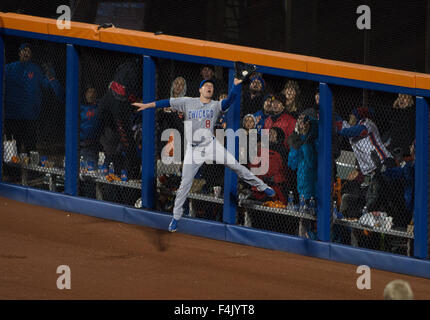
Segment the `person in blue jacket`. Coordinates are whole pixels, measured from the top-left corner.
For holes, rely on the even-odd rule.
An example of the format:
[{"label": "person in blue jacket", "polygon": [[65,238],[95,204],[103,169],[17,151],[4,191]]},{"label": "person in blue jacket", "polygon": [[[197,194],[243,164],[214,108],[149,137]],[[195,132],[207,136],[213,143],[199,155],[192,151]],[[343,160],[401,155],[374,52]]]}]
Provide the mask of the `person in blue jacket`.
[{"label": "person in blue jacket", "polygon": [[98,163],[98,138],[99,134],[98,126],[99,128],[98,119],[97,96],[97,92],[93,85],[88,85],[85,91],[84,102],[80,105],[80,155],[83,156],[85,162],[87,163],[92,162],[94,166]]},{"label": "person in blue jacket", "polygon": [[[410,147],[411,160],[404,162],[402,162],[400,166],[396,167],[387,168],[383,173],[384,176],[390,179],[391,182],[398,181],[403,182],[403,196],[405,208],[407,210],[401,210],[402,205],[398,206],[396,212],[394,214],[395,224],[398,225],[405,226],[413,219],[414,207],[415,178],[415,140]],[[393,195],[394,198],[397,195]]]},{"label": "person in blue jacket", "polygon": [[64,102],[64,90],[56,78],[55,71],[52,66],[47,66],[44,74],[39,66],[31,62],[32,54],[31,46],[27,43],[23,43],[19,48],[19,61],[5,65],[5,133],[9,139],[13,136],[17,143],[18,148],[22,149],[24,144],[27,151],[36,149],[38,126],[40,123],[40,119],[43,89],[52,89],[60,102]]},{"label": "person in blue jacket", "polygon": [[297,171],[297,190],[299,198],[303,195],[307,202],[312,198],[317,199],[317,174],[318,124],[317,120],[303,114],[299,116],[296,129],[288,139],[288,143],[290,150],[288,160],[288,166],[292,169]]}]

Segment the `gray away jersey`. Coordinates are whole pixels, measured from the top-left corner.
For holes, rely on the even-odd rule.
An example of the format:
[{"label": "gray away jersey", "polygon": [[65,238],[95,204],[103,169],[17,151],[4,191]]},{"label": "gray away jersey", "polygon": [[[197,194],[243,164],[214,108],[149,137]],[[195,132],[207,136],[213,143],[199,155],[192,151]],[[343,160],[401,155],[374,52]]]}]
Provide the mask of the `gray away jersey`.
[{"label": "gray away jersey", "polygon": [[[180,97],[182,98],[170,98],[170,105],[172,109],[184,113],[184,121],[191,121],[192,125],[192,138],[193,136],[192,144],[205,145],[212,141],[212,138],[204,137],[195,137],[194,134],[198,129],[205,129],[209,131],[211,136],[213,135],[213,131],[217,120],[221,114],[226,112],[221,110],[221,101],[216,101],[212,100],[208,103],[204,104],[200,101],[200,98]],[[187,134],[185,134],[186,143],[187,141]]]}]

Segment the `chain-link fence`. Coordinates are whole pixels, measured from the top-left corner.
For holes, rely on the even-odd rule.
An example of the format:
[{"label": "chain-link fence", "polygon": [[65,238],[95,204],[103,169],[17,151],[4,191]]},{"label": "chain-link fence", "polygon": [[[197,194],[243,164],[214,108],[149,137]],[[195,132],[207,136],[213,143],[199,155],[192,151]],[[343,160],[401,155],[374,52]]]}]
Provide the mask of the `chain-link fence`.
[{"label": "chain-link fence", "polygon": [[[318,135],[318,121],[319,101],[318,84],[314,82],[290,79],[257,73],[250,77],[249,81],[242,86],[241,123],[243,129],[251,136],[253,131],[257,133],[257,145],[258,153],[262,159],[260,164],[262,168],[265,155],[268,159],[267,172],[258,176],[269,186],[275,190],[277,195],[271,199],[264,193],[243,183],[239,182],[239,206],[237,223],[245,226],[316,239],[317,173]],[[258,165],[256,159],[251,159],[252,145],[248,142],[248,167],[252,168]],[[268,144],[264,144],[264,137],[268,134]]]},{"label": "chain-link fence", "polygon": [[[339,86],[330,86],[333,92],[332,187],[331,241],[371,249],[413,256],[413,224],[415,169],[415,98],[411,96]],[[256,176],[277,192],[274,199],[239,179],[236,224],[249,227],[316,239],[317,203],[319,94],[317,82],[290,79],[256,72],[242,85],[240,115],[240,127],[247,137],[245,150],[239,143],[239,158],[248,169],[255,169],[263,165],[267,154],[267,171]],[[141,194],[142,133],[148,128],[142,128],[142,113],[137,113],[131,103],[142,100],[143,56],[77,46],[80,62],[79,71],[79,166],[78,195],[85,197],[138,207]],[[65,139],[65,94],[66,54],[65,45],[38,40],[4,36],[5,52],[3,134],[3,181],[53,191],[64,192]],[[171,213],[181,181],[185,151],[184,114],[169,108],[155,109],[155,156],[154,160],[156,185],[154,210]],[[190,63],[159,58],[155,59],[156,69],[156,100],[185,97],[199,97],[201,80],[211,79],[214,85],[213,100],[224,100],[228,94],[228,68]],[[185,216],[222,221],[224,205],[223,193],[225,168],[224,164],[203,164],[196,173],[184,207]],[[223,113],[216,121],[214,129],[231,127]],[[173,157],[174,163],[164,161],[166,157]],[[252,136],[256,136],[256,143],[252,145]]]},{"label": "chain-link fence", "polygon": [[54,191],[64,192],[65,132],[65,94],[66,54],[65,45],[61,44],[18,37],[3,36],[5,47],[4,90],[4,103],[3,126],[4,139],[3,148],[3,181]]},{"label": "chain-link fence", "polygon": [[[182,177],[182,170],[186,145],[184,131],[184,114],[170,108],[156,109],[155,142],[157,191],[156,196],[156,209],[165,212],[172,212],[175,200],[175,195],[180,185]],[[185,97],[200,97],[199,86],[204,79],[211,79],[214,85],[213,100],[219,100],[225,98],[228,93],[228,69],[216,66],[187,63],[164,59],[157,59],[156,88],[157,99],[165,99]],[[211,220],[222,221],[223,203],[224,168],[222,164],[211,164],[203,163],[196,174],[189,194],[184,206],[184,214],[192,217],[203,218]],[[222,128],[222,119],[214,119],[218,122],[213,129]],[[174,161],[165,161],[166,157],[173,157]]]},{"label": "chain-link fence", "polygon": [[141,195],[141,148],[142,126],[141,115],[136,113],[131,103],[142,100],[142,89],[143,69],[141,56],[90,48],[79,48],[80,64],[79,149],[80,166],[79,183],[79,195],[127,205],[135,205]]},{"label": "chain-link fence", "polygon": [[333,147],[336,169],[332,191],[332,241],[360,247],[408,255],[413,254],[413,235],[411,227],[414,204],[414,186],[415,176],[414,172],[415,142],[415,102],[412,96],[341,87],[333,88],[333,124],[336,132]]}]

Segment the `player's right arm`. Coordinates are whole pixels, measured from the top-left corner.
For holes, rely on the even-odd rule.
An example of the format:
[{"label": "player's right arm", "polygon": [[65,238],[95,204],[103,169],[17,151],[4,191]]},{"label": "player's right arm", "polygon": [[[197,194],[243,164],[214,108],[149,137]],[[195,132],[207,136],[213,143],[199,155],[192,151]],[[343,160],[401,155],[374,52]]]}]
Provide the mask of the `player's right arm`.
[{"label": "player's right arm", "polygon": [[166,100],[160,100],[148,103],[135,103],[131,104],[136,107],[137,107],[137,111],[142,111],[149,108],[165,108],[170,106],[170,102],[169,99],[164,99]]},{"label": "player's right arm", "polygon": [[165,108],[170,107],[174,110],[181,112],[185,112],[186,106],[186,101],[191,98],[184,97],[180,97],[182,98],[173,98],[155,101],[150,103],[133,103],[132,105],[136,106],[138,108],[137,111],[141,111],[150,108]]}]

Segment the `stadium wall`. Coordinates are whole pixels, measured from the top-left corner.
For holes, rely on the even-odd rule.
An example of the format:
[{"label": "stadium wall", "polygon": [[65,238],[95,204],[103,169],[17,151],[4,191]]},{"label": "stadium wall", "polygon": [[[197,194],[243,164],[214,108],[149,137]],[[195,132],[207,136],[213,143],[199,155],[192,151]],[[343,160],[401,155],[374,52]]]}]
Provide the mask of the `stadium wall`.
[{"label": "stadium wall", "polygon": [[[79,61],[74,45],[142,55],[144,59],[144,84],[143,100],[148,102],[154,99],[155,68],[152,58],[165,58],[182,61],[222,66],[230,69],[230,79],[233,75],[234,61],[238,60],[257,65],[262,73],[315,81],[320,83],[321,105],[320,145],[318,174],[319,190],[327,190],[318,205],[318,241],[310,240],[233,225],[235,208],[235,201],[225,201],[223,223],[184,218],[180,231],[186,233],[215,239],[228,241],[359,265],[367,265],[373,268],[430,278],[430,262],[428,258],[428,137],[428,104],[426,98],[430,97],[430,75],[353,64],[310,57],[225,44],[114,28],[100,29],[95,25],[72,22],[71,29],[58,29],[56,20],[9,13],[0,13],[0,23],[1,77],[4,69],[4,49],[3,36],[16,36],[67,44],[66,143],[66,177],[76,176],[78,165],[76,133],[78,121],[75,110],[79,78],[76,74]],[[415,211],[414,258],[330,243],[330,171],[326,169],[331,166],[331,85],[337,85],[413,95],[417,97],[416,126],[417,143],[416,148]],[[76,184],[66,179],[65,194],[51,192],[0,182],[0,195],[20,201],[83,214],[156,228],[166,229],[170,219],[169,215],[148,210],[141,210],[94,200],[85,199],[76,197]],[[142,162],[142,202],[145,208],[152,208],[154,172],[154,158],[153,135],[143,135],[143,147],[147,146]],[[149,127],[154,125],[154,113],[148,110],[143,116],[143,122]],[[225,195],[236,196],[235,184],[228,182],[225,186]]]}]

